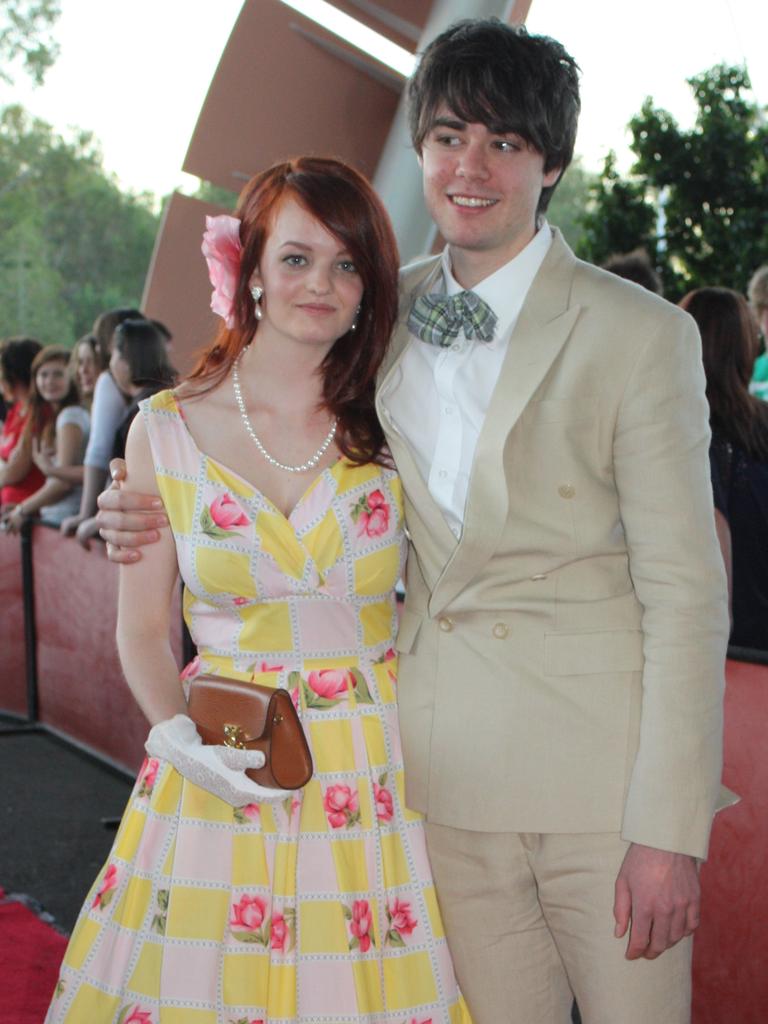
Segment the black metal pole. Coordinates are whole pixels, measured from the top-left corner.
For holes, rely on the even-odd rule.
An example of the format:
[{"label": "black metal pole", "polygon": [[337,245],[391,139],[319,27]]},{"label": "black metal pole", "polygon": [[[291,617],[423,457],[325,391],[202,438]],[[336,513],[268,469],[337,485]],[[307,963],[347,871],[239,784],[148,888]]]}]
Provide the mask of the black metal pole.
[{"label": "black metal pole", "polygon": [[32,548],[32,522],[25,521],[21,530],[21,558],[23,597],[27,706],[27,718],[30,723],[36,723],[38,719],[38,698],[36,648],[37,644],[36,637]]}]

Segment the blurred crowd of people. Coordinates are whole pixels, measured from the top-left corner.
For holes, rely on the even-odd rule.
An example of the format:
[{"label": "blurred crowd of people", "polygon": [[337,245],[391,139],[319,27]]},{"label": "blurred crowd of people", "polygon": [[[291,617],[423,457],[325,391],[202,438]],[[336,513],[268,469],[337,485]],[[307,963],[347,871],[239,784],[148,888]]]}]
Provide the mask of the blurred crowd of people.
[{"label": "blurred crowd of people", "polygon": [[[731,645],[768,652],[768,351],[768,264],[757,269],[749,282],[747,298],[730,288],[704,287],[688,292],[678,304],[696,320],[702,340],[702,353],[712,433],[710,460],[717,532],[728,577],[732,628]],[[603,267],[662,296],[662,282],[644,250],[612,257]]]},{"label": "blurred crowd of people", "polygon": [[174,383],[176,375],[168,355],[172,335],[164,324],[146,318],[137,308],[115,308],[98,316],[90,333],[77,340],[71,348],[59,345],[42,346],[34,337],[14,337],[0,342],[0,387],[2,394],[0,445],[0,527],[16,534],[26,520],[34,517],[68,535],[75,535],[86,547],[98,531],[95,519],[97,497],[105,485],[110,458],[123,455],[128,428],[142,399]]}]

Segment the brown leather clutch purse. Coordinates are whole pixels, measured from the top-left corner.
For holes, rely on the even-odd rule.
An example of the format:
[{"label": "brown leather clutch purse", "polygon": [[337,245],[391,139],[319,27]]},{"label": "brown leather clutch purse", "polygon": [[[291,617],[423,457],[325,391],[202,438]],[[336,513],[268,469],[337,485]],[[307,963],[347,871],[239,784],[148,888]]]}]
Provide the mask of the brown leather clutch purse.
[{"label": "brown leather clutch purse", "polygon": [[194,722],[204,744],[226,745],[238,748],[263,751],[266,760],[263,768],[245,770],[248,776],[260,786],[290,790],[304,786],[312,776],[313,768],[311,755],[301,723],[289,693],[285,690],[218,676],[201,675],[191,681],[187,713]]}]

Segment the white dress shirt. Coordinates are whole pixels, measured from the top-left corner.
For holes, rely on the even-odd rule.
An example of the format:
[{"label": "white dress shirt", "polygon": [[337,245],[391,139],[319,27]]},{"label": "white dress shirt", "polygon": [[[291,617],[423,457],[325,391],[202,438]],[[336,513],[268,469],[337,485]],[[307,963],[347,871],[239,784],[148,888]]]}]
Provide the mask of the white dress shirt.
[{"label": "white dress shirt", "polygon": [[[462,331],[450,347],[441,348],[412,336],[390,385],[382,399],[395,425],[408,441],[420,472],[454,535],[460,537],[475,450],[497,379],[524,300],[551,244],[552,232],[545,223],[530,242],[517,256],[471,289],[491,307],[498,320],[494,339],[490,342],[468,340]],[[442,255],[442,288],[449,297],[464,290],[451,273],[449,252],[447,246]]]}]

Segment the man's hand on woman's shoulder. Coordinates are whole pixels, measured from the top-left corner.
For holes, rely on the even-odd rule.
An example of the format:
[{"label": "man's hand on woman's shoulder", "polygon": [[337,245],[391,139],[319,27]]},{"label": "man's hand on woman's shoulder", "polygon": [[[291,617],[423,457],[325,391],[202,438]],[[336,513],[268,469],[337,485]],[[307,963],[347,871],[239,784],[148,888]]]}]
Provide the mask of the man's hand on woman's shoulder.
[{"label": "man's hand on woman's shoulder", "polygon": [[168,525],[168,517],[164,514],[162,500],[155,495],[140,494],[122,489],[121,484],[126,478],[126,465],[123,459],[114,459],[110,464],[111,485],[98,497],[99,510],[97,517],[101,537],[106,541],[108,558],[113,562],[124,563],[137,562],[141,557],[140,547],[160,540],[159,530]]}]

